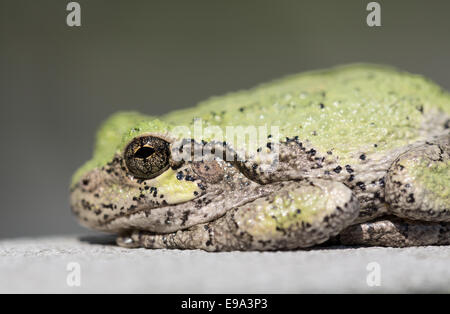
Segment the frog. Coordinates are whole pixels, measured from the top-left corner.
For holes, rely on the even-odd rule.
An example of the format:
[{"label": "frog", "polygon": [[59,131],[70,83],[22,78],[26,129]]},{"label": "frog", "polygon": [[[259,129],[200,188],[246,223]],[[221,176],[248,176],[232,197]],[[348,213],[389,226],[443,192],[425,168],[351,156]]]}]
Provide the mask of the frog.
[{"label": "frog", "polygon": [[[401,247],[450,244],[450,93],[426,77],[384,65],[357,63],[294,74],[248,89],[212,97],[192,107],[156,116],[130,111],[116,113],[106,120],[98,131],[92,159],[74,173],[70,188],[70,202],[72,211],[82,225],[88,228],[116,235],[116,245],[127,248],[170,249],[198,249],[210,252],[295,250],[327,245]],[[258,141],[246,135],[240,146],[233,142],[233,138],[247,129],[262,130]],[[226,141],[223,135],[228,128],[239,130]],[[208,128],[215,131],[195,132]]]}]

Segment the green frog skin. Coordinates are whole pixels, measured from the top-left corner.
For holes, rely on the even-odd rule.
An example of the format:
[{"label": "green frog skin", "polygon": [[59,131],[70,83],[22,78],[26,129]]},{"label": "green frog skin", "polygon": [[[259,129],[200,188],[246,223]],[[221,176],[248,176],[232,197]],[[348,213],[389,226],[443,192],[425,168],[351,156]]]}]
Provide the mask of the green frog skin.
[{"label": "green frog skin", "polygon": [[[426,78],[384,66],[353,64],[329,69],[292,75],[251,89],[211,98],[191,108],[156,117],[132,112],[124,112],[113,115],[99,129],[93,157],[74,174],[71,186],[71,209],[82,224],[89,228],[117,234],[117,245],[132,248],[204,249],[208,251],[259,250],[280,250],[306,248],[326,242],[348,245],[369,245],[399,247],[425,245],[450,245],[450,94]],[[278,146],[276,167],[266,167],[274,159],[261,159],[258,155],[231,145],[213,133],[205,133],[191,141],[191,132],[199,120],[206,127],[213,127],[224,132],[227,126],[278,128],[278,136],[267,135],[258,151],[269,151]],[[215,158],[176,158],[182,151],[178,143],[189,143],[190,148],[214,147]],[[185,126],[186,133],[179,132],[178,126]],[[227,152],[234,158],[224,158]]]}]

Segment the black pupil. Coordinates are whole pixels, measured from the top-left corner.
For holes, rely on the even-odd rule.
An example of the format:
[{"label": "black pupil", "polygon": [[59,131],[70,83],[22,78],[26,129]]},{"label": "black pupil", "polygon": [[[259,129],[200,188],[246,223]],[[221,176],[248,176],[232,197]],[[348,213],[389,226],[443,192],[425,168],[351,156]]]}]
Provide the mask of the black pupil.
[{"label": "black pupil", "polygon": [[135,158],[138,158],[145,159],[153,154],[156,151],[153,148],[149,147],[142,147],[134,154]]}]

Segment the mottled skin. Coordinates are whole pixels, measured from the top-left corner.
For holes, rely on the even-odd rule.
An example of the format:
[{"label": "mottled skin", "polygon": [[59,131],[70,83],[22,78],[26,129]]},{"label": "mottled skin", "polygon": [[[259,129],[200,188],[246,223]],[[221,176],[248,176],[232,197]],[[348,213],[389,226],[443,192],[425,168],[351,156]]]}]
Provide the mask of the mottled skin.
[{"label": "mottled skin", "polygon": [[[309,247],[334,238],[345,244],[393,246],[432,245],[450,244],[449,226],[450,222],[450,95],[435,84],[419,76],[397,71],[391,68],[368,65],[351,65],[296,75],[249,90],[213,98],[191,109],[175,112],[159,118],[130,113],[121,113],[110,118],[99,131],[94,157],[74,175],[71,190],[71,203],[73,211],[83,225],[95,229],[119,234],[117,244],[126,247],[201,249],[211,251],[292,249]],[[275,142],[279,144],[278,165],[269,171],[266,166],[274,160],[261,160],[257,156],[221,140],[215,135],[203,134],[191,144],[194,149],[213,148],[216,157],[211,159],[178,161],[179,142],[191,136],[175,132],[175,126],[187,126],[189,132],[199,117],[206,126],[214,126],[223,130],[227,126],[280,126],[280,137],[276,140],[270,133],[258,151],[273,149]],[[223,158],[227,152],[233,156],[232,160]]]}]

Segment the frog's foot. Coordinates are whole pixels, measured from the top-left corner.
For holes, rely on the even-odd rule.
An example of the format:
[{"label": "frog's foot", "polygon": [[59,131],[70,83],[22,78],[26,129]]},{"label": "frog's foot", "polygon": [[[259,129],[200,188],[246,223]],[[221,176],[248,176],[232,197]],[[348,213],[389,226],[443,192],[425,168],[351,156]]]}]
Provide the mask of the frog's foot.
[{"label": "frog's foot", "polygon": [[118,239],[118,245],[128,247],[199,249],[210,251],[255,250],[270,250],[303,248],[324,242],[332,236],[337,234],[346,227],[358,216],[359,204],[349,188],[338,182],[322,180],[309,180],[305,181],[287,183],[277,192],[269,196],[251,202],[229,211],[222,217],[209,223],[194,226],[188,229],[169,234],[153,234],[148,232],[136,231]]},{"label": "frog's foot", "polygon": [[400,218],[393,216],[378,219],[374,221],[351,226],[344,230],[338,237],[341,244],[348,245],[378,246],[393,247],[423,246],[428,245],[450,245],[450,223],[446,222],[434,222],[414,221]]},{"label": "frog's foot", "polygon": [[389,170],[386,182],[385,193],[386,200],[390,205],[390,211],[397,216],[404,218],[428,221],[450,221],[450,136],[447,135],[433,142],[428,142],[422,146],[411,150],[400,156],[393,164]]}]

